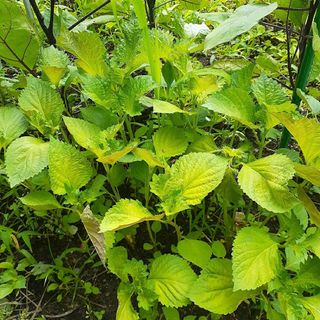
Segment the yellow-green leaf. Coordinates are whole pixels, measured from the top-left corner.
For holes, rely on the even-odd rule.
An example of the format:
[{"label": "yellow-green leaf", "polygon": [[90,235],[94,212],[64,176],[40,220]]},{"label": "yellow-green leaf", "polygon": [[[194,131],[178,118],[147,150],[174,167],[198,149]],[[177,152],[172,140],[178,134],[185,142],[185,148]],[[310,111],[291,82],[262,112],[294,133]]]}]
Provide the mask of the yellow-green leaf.
[{"label": "yellow-green leaf", "polygon": [[51,188],[54,193],[62,195],[70,191],[75,191],[88,183],[93,173],[93,171],[90,163],[81,152],[71,145],[53,139],[50,141],[49,152],[49,172]]},{"label": "yellow-green leaf", "polygon": [[270,211],[278,213],[287,212],[299,203],[293,194],[291,194],[287,186],[289,180],[294,176],[294,166],[290,159],[283,155],[275,154],[244,165],[243,166],[239,173],[238,181],[242,189],[248,196],[262,207]]},{"label": "yellow-green leaf", "polygon": [[163,215],[152,215],[139,201],[130,199],[122,199],[107,211],[100,225],[100,231],[102,232],[119,230],[139,223],[145,221],[160,220]]}]

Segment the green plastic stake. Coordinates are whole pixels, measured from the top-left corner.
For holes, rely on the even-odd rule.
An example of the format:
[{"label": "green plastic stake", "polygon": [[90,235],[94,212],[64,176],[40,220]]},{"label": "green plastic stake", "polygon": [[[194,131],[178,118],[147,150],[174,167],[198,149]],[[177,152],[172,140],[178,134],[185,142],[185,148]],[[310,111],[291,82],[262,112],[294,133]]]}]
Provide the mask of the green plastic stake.
[{"label": "green plastic stake", "polygon": [[[292,103],[299,107],[301,100],[297,93],[298,89],[305,91],[306,86],[307,86],[314,59],[314,53],[312,43],[312,37],[309,37],[303,57],[300,65],[296,82],[292,98]],[[280,142],[280,148],[286,148],[288,147],[291,136],[288,130],[284,128]],[[317,25],[318,30],[320,31],[320,9],[318,4],[315,16],[314,21]],[[310,31],[310,36],[312,31]]]}]

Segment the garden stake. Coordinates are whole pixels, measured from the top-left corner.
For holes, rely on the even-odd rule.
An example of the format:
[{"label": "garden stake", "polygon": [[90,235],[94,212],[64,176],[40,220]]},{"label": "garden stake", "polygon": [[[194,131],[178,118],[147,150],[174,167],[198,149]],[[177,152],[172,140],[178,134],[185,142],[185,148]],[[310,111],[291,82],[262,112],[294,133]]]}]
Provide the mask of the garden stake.
[{"label": "garden stake", "polygon": [[[312,43],[312,37],[308,37],[307,44],[303,54],[303,57],[299,69],[295,87],[292,98],[292,103],[299,107],[301,100],[297,93],[298,88],[304,92],[307,85],[314,59],[314,53]],[[281,139],[280,144],[280,148],[287,148],[291,137],[291,135],[288,130],[284,128]],[[316,8],[316,12],[314,21],[317,25],[318,30],[320,30],[320,17],[319,0]],[[305,36],[311,36],[312,28],[310,28],[310,32]]]}]

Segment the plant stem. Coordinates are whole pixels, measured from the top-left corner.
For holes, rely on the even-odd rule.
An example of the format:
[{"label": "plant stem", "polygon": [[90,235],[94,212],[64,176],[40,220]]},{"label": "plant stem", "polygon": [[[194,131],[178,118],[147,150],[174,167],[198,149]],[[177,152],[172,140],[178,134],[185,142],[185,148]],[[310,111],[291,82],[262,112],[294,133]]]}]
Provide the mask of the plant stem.
[{"label": "plant stem", "polygon": [[153,235],[152,229],[151,228],[150,223],[151,222],[147,221],[147,228],[149,236],[150,239],[153,245],[157,244],[156,243],[155,239]]},{"label": "plant stem", "polygon": [[[178,243],[182,238],[182,236],[179,226],[173,221],[168,221],[164,222],[163,220],[163,222],[168,224],[174,227],[177,235],[177,239]],[[161,223],[161,220],[160,221]]]},{"label": "plant stem", "polygon": [[77,26],[84,21],[89,17],[98,11],[111,2],[111,0],[106,0],[100,5],[81,18],[76,22],[69,27],[68,30],[70,31],[74,29]]},{"label": "plant stem", "polygon": [[[38,21],[41,28],[45,34],[50,45],[54,45],[56,44],[56,40],[53,33],[53,30],[51,30],[46,26],[44,22],[44,18],[40,12],[40,11],[35,0],[29,0],[31,6],[36,16]],[[51,4],[50,21],[51,23],[51,15],[53,20],[54,8],[54,0],[51,0]],[[52,28],[50,29],[53,29],[53,22],[52,20]]]}]

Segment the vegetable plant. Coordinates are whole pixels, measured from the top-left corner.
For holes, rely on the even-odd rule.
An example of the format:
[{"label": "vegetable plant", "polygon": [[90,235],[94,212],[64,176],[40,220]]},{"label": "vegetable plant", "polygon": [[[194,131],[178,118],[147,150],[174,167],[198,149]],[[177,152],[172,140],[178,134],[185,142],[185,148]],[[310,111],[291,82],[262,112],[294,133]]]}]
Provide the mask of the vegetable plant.
[{"label": "vegetable plant", "polygon": [[[80,292],[88,296],[100,294],[100,289],[84,276],[85,270],[100,266],[118,278],[116,319],[196,319],[215,319],[235,312],[245,304],[251,311],[252,319],[320,319],[319,245],[320,139],[318,79],[319,62],[318,1],[312,1],[310,8],[301,0],[297,7],[289,1],[255,1],[246,4],[239,0],[233,11],[218,12],[216,4],[209,1],[95,1],[75,1],[83,17],[78,19],[64,7],[53,1],[46,2],[2,0],[0,4],[1,27],[0,32],[1,84],[0,128],[2,209],[0,244],[0,301],[33,281],[45,280],[48,292],[56,292],[58,302],[71,292],[73,303]],[[49,232],[60,238],[81,238],[81,248],[67,248],[50,263],[39,262],[33,255],[33,241]],[[270,37],[266,26],[286,22],[285,32],[278,34],[286,39],[286,60],[279,63],[268,53],[247,44],[247,37]],[[283,127],[293,136],[289,148],[279,144]],[[85,259],[66,268],[74,252],[84,255]],[[314,58],[306,73],[305,54],[312,54]],[[94,317],[101,319],[104,313],[91,311]],[[283,75],[284,61],[288,68],[288,75]],[[305,74],[304,85],[300,85],[301,72]],[[193,316],[191,306],[201,311]],[[219,3],[225,9],[228,1]]]}]

